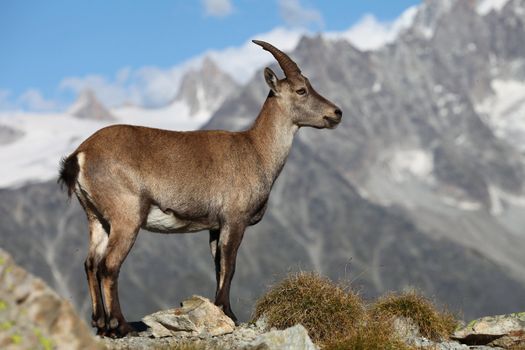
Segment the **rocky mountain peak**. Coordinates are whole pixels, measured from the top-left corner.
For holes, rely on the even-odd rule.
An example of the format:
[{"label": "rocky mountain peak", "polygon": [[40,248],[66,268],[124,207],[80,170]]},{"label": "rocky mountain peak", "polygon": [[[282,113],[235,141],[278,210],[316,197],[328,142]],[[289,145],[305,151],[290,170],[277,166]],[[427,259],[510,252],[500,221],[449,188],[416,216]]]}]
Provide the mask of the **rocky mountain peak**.
[{"label": "rocky mountain peak", "polygon": [[191,70],[185,74],[175,101],[183,101],[187,103],[190,109],[190,115],[193,116],[201,112],[206,112],[215,111],[233,91],[239,87],[237,83],[226,73],[220,69],[214,61],[207,56],[203,61],[200,68]]},{"label": "rocky mountain peak", "polygon": [[72,115],[78,118],[83,119],[104,120],[111,121],[116,119],[106,107],[98,100],[94,91],[90,89],[84,89],[78,96],[77,100],[73,104],[69,109],[68,114]]},{"label": "rocky mountain peak", "polygon": [[[431,239],[439,237],[465,249],[472,249],[488,260],[518,276],[525,263],[515,245],[523,246],[515,237],[522,239],[522,221],[509,222],[508,217],[522,217],[525,206],[521,201],[525,198],[523,156],[508,139],[496,135],[484,116],[478,113],[476,105],[492,95],[495,79],[525,80],[525,43],[525,20],[520,6],[525,0],[509,0],[501,9],[482,16],[476,1],[458,0],[426,0],[418,8],[414,23],[393,42],[376,51],[361,52],[343,41],[334,41],[320,37],[304,38],[290,55],[310,79],[317,91],[340,106],[344,112],[343,122],[335,131],[325,133],[305,128],[298,133],[291,155],[277,184],[287,184],[285,192],[276,194],[280,187],[276,187],[272,195],[281,199],[270,207],[267,216],[275,215],[277,223],[267,224],[278,230],[279,225],[294,226],[302,232],[313,232],[322,218],[332,218],[318,230],[324,233],[339,227],[342,238],[355,222],[347,217],[349,209],[340,218],[325,200],[340,205],[351,198],[350,192],[339,198],[341,188],[327,195],[336,178],[344,179],[356,189],[365,201],[379,205],[386,213],[399,213],[425,236]],[[257,75],[245,88],[246,94],[226,101],[206,126],[207,129],[242,129],[254,118],[267,92],[262,78]],[[299,192],[297,178],[304,179],[306,166],[311,166],[305,188],[317,188],[319,195]],[[292,202],[308,203],[306,211],[285,215],[283,211]],[[522,94],[518,88],[512,103],[506,104],[517,112]],[[311,161],[302,163],[298,156],[309,152]],[[501,237],[515,242],[503,248]],[[522,285],[525,279],[517,276],[516,281]],[[457,225],[458,220],[464,220],[465,225]],[[523,82],[519,81],[514,85],[520,87]],[[316,213],[320,213],[316,220],[312,220]],[[438,255],[449,253],[434,251]],[[514,125],[513,131],[522,124]],[[399,239],[400,231],[394,234]]]},{"label": "rocky mountain peak", "polygon": [[0,124],[0,146],[9,144],[15,141],[24,135],[25,134],[21,131],[17,129],[13,128],[9,126]]}]

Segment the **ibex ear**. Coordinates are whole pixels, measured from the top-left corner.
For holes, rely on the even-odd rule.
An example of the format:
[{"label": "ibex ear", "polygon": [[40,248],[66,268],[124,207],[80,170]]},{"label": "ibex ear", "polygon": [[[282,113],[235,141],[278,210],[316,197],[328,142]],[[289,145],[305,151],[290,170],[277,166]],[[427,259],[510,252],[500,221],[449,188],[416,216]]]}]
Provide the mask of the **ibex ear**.
[{"label": "ibex ear", "polygon": [[278,79],[274,72],[269,68],[267,66],[264,71],[264,75],[266,82],[272,91],[276,94],[278,94],[277,85]]}]

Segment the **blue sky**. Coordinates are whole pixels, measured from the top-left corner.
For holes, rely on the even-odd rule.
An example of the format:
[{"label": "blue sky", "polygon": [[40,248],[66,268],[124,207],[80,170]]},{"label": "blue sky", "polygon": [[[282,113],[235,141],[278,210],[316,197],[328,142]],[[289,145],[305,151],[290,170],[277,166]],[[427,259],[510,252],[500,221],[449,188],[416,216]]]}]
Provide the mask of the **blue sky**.
[{"label": "blue sky", "polygon": [[253,35],[268,32],[277,27],[293,29],[305,28],[312,32],[344,31],[370,13],[379,21],[387,23],[395,19],[407,8],[419,2],[415,0],[372,0],[332,1],[310,0],[205,0],[200,1],[166,0],[147,1],[101,0],[80,1],[66,0],[41,1],[37,0],[1,0],[0,6],[0,107],[39,108],[38,98],[42,99],[40,109],[51,109],[73,98],[62,83],[65,78],[95,75],[111,80],[125,67],[132,70],[147,66],[167,69],[211,49],[218,50],[233,46],[240,46]]}]

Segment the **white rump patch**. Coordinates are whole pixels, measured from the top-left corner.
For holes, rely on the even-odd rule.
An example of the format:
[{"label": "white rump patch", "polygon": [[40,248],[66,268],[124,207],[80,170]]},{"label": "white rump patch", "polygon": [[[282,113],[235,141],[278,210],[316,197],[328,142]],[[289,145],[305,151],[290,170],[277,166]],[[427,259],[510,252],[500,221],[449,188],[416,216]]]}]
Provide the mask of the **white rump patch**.
[{"label": "white rump patch", "polygon": [[82,183],[83,177],[83,171],[85,160],[85,155],[82,151],[76,155],[78,164],[80,169],[77,177],[77,181],[75,185],[75,189],[78,195],[81,195],[81,187],[85,192],[85,187]]},{"label": "white rump patch", "polygon": [[103,230],[99,231],[97,231],[97,238],[95,251],[97,259],[97,261],[100,261],[105,254],[108,242],[108,237],[107,233]]}]

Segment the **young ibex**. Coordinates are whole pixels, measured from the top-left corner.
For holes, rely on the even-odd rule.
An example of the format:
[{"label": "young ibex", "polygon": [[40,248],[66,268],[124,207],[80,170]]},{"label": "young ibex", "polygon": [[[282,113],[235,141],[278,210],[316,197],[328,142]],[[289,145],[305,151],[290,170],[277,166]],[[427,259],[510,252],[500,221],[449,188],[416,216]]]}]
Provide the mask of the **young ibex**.
[{"label": "young ibex", "polygon": [[101,129],[84,141],[73,153],[63,160],[59,180],[66,185],[70,196],[75,193],[87,215],[90,234],[89,250],[85,266],[92,303],[92,323],[101,335],[122,336],[133,330],[123,317],[118,297],[118,275],[123,262],[134,243],[140,228],[160,233],[181,233],[209,230],[211,253],[215,262],[217,284],[215,301],[231,319],[237,320],[230,307],[229,297],[231,281],[235,271],[236,256],[246,227],[260,221],[266,209],[270,191],[284,164],[291,148],[294,135],[300,127],[333,128],[341,121],[342,113],[338,107],[317,93],[295,63],[287,55],[267,42],[253,40],[273,55],[287,78],[280,80],[271,69],[265,68],[264,77],[271,90],[253,126],[248,130],[240,132],[216,131],[179,132],[127,125],[115,125]]}]

